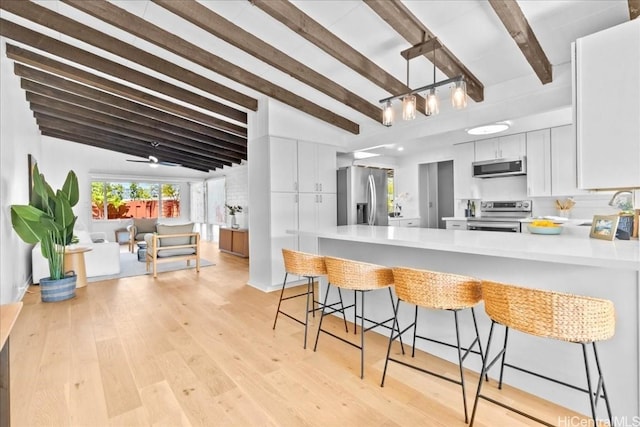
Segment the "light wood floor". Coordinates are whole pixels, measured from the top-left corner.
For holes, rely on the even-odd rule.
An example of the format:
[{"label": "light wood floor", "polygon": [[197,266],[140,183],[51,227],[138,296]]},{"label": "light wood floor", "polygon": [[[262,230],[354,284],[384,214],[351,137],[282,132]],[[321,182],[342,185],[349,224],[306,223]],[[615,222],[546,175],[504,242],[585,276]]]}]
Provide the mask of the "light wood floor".
[{"label": "light wood floor", "polygon": [[[219,252],[214,244],[203,242],[204,257],[217,265],[203,268],[198,276],[193,270],[159,274],[157,279],[146,276],[92,283],[78,291],[75,299],[58,303],[41,303],[38,287],[32,287],[11,337],[12,426],[134,426],[138,425],[275,426],[464,426],[460,389],[455,385],[394,364],[390,367],[384,389],[379,386],[388,341],[375,333],[367,334],[365,380],[359,378],[359,351],[323,334],[317,353],[312,350],[317,319],[313,321],[307,351],[302,348],[303,327],[281,316],[276,331],[271,330],[279,293],[266,294],[248,286],[248,260]],[[555,424],[559,419],[576,414],[507,387],[496,395]],[[538,425],[483,401],[475,424],[479,426]],[[417,358],[430,364],[431,369],[455,377],[458,367],[421,353]],[[478,375],[467,373],[470,412]],[[289,310],[303,309],[301,299],[289,302]],[[330,318],[326,322],[338,332],[342,323]],[[494,380],[485,389],[496,390]]]}]

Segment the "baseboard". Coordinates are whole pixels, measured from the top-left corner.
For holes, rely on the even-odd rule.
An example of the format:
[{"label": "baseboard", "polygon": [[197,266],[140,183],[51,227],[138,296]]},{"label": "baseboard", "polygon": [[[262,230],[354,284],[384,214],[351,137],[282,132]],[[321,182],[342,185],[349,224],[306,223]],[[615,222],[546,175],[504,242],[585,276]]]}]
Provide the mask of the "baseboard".
[{"label": "baseboard", "polygon": [[29,275],[26,282],[22,284],[22,285],[18,290],[18,298],[16,299],[16,303],[18,301],[22,301],[27,290],[29,286],[33,283],[31,274]]},{"label": "baseboard", "polygon": [[[268,293],[281,290],[283,285],[280,283],[267,286],[266,288],[262,286],[252,283],[249,280],[246,284],[261,291]],[[301,280],[288,282],[286,288],[294,287],[306,284],[306,279]]]}]

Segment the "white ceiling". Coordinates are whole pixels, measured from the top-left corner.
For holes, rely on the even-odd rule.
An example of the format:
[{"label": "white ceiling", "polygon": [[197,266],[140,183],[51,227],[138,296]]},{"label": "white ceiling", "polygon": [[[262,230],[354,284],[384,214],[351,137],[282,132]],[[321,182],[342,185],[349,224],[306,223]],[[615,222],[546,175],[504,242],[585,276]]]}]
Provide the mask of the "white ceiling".
[{"label": "white ceiling", "polygon": [[[443,99],[440,115],[428,118],[420,115],[411,123],[398,122],[388,129],[380,124],[196,27],[148,0],[124,0],[113,3],[192,42],[213,53],[266,79],[360,124],[361,133],[357,137],[345,132],[341,144],[347,150],[389,143],[407,146],[404,155],[411,152],[417,141],[434,140],[457,142],[470,138],[462,131],[470,126],[501,120],[512,120],[518,130],[518,121],[528,117],[547,117],[539,114],[557,110],[566,118],[566,107],[570,105],[570,45],[575,39],[629,20],[628,0],[522,0],[518,2],[553,67],[555,81],[543,86],[487,1],[483,0],[408,0],[403,2],[485,86],[485,101],[477,104],[470,100],[466,111],[453,111]],[[360,0],[325,1],[305,0],[293,2],[297,7],[401,81],[406,80],[406,63],[399,53],[410,45]],[[200,1],[207,7],[270,44],[376,105],[380,99],[391,95],[364,78],[290,30],[247,1]],[[261,94],[166,51],[57,1],[39,0],[39,4],[112,35],[251,96],[258,98]],[[37,30],[137,69],[142,67],[41,27],[2,11],[3,17]],[[432,65],[421,57],[411,61],[411,88],[432,83]],[[436,79],[447,78],[438,72]],[[184,87],[183,83],[163,78]],[[145,70],[149,74],[159,76],[156,72]],[[204,94],[195,88],[188,89]]]}]

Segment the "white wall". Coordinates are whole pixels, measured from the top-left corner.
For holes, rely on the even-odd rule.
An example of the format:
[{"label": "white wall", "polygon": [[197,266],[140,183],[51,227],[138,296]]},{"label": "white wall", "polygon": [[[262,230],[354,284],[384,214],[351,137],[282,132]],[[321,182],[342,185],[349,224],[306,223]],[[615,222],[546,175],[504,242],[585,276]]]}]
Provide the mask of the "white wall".
[{"label": "white wall", "polygon": [[20,89],[19,80],[13,73],[13,61],[7,60],[5,52],[5,39],[0,37],[0,173],[0,254],[0,305],[20,300],[30,280],[30,245],[25,244],[12,229],[10,215],[10,204],[28,204],[28,166],[27,155],[32,153],[39,162],[43,160],[41,153],[41,138],[32,115],[25,100],[25,93]]}]

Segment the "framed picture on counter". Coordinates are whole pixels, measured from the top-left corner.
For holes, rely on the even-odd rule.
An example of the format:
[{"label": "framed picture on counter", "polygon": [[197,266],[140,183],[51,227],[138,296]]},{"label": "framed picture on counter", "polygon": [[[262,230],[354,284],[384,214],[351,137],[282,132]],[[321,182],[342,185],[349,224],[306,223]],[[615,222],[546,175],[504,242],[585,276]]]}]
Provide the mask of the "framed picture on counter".
[{"label": "framed picture on counter", "polygon": [[619,215],[594,215],[591,229],[590,233],[590,237],[598,239],[607,240],[612,241],[615,237],[619,219]]}]

